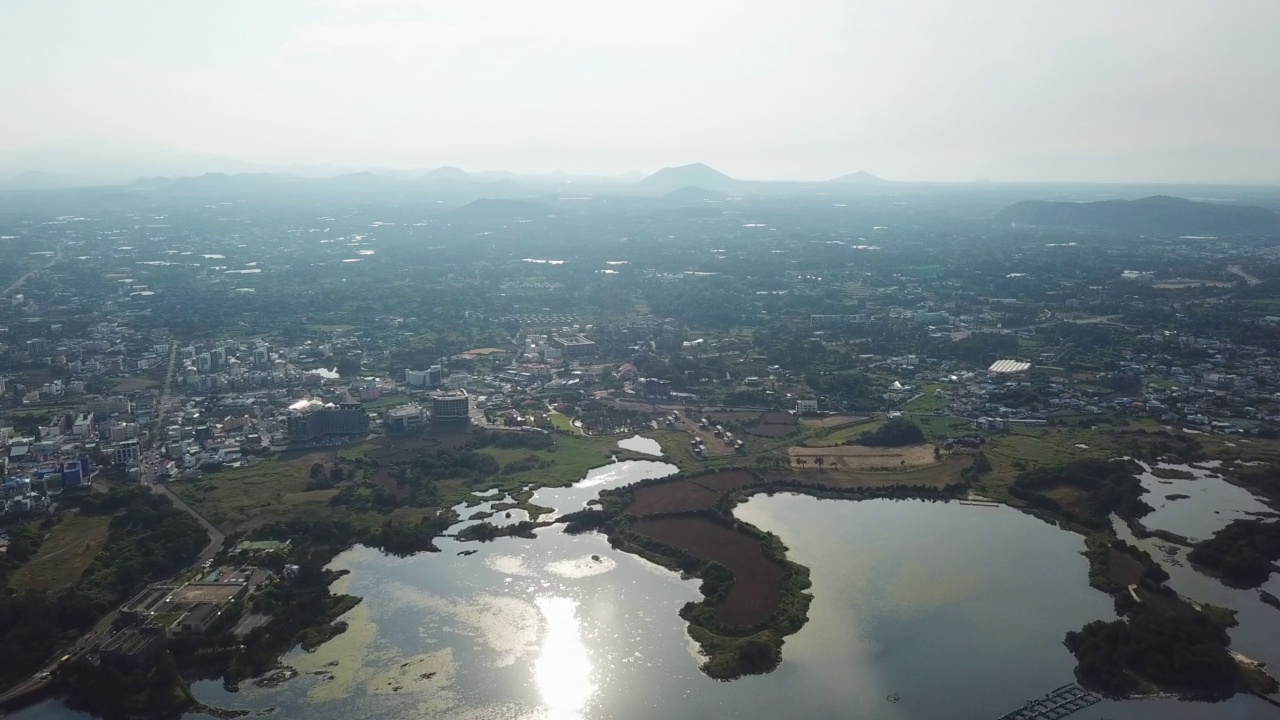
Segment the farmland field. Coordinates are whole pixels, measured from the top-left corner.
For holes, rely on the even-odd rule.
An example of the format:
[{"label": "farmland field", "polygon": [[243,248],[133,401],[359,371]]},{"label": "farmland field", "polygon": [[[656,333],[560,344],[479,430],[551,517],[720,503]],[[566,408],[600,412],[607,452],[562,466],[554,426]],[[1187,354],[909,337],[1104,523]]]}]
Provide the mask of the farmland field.
[{"label": "farmland field", "polygon": [[797,469],[806,467],[823,468],[834,470],[864,470],[880,468],[916,467],[938,463],[933,445],[920,444],[895,448],[872,447],[852,445],[820,448],[792,447],[788,452],[791,467]]}]

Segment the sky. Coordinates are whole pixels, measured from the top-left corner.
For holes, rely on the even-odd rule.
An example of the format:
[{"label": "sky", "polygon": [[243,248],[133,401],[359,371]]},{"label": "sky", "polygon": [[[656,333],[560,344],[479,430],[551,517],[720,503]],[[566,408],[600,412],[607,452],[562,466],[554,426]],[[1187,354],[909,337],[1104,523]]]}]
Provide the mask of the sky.
[{"label": "sky", "polygon": [[899,181],[1280,182],[1280,3],[1276,0],[787,0],[223,0],[197,3],[168,0],[0,0],[0,171],[75,171],[74,157],[129,158],[186,172],[238,167],[428,168],[449,165],[475,170],[617,174],[701,161],[739,178],[817,180],[861,170]]}]

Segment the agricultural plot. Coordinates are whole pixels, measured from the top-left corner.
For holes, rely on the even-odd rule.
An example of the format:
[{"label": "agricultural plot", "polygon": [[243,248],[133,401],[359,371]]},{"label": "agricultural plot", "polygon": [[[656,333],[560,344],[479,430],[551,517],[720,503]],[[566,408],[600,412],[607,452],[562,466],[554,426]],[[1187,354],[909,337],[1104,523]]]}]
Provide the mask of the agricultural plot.
[{"label": "agricultural plot", "polygon": [[793,447],[788,450],[790,468],[801,470],[808,468],[836,471],[852,471],[878,469],[895,469],[903,467],[917,467],[939,463],[933,445],[920,444],[895,448],[872,447],[852,445],[819,448]]}]

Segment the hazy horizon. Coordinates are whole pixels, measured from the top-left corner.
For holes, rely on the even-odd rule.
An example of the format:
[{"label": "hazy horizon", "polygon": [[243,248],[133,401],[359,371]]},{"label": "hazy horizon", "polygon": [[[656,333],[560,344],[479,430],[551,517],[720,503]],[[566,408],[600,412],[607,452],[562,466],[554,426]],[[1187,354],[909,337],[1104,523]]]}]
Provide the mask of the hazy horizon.
[{"label": "hazy horizon", "polygon": [[10,4],[0,31],[0,90],[9,106],[0,119],[0,176],[35,171],[99,178],[216,171],[409,169],[455,166],[468,170],[615,176],[701,161],[738,179],[823,180],[858,171],[900,181],[1204,183],[1280,183],[1280,95],[1274,77],[1280,64],[1280,4],[1264,0],[1087,2],[1048,6],[990,0],[955,5],[912,0],[891,5],[820,0],[783,7],[761,2],[495,3],[485,7],[429,0],[345,0],[192,6],[127,0],[109,5],[78,0],[59,4]]}]

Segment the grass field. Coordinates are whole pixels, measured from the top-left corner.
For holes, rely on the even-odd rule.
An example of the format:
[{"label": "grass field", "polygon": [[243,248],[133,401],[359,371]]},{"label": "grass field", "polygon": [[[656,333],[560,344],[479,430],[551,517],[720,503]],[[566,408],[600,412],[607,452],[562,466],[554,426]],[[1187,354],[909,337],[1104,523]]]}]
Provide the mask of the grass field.
[{"label": "grass field", "polygon": [[157,387],[160,383],[154,380],[142,377],[128,377],[115,382],[113,386],[113,391],[119,393],[130,393],[148,389],[153,387]]},{"label": "grass field", "polygon": [[198,481],[170,483],[170,489],[224,531],[233,531],[262,524],[270,520],[298,517],[320,517],[330,513],[328,502],[335,490],[306,491],[311,466],[316,463],[331,463],[335,457],[329,451],[298,451],[278,454],[249,467],[208,474]]},{"label": "grass field", "polygon": [[11,584],[18,589],[54,590],[73,586],[107,540],[110,518],[103,516],[86,516],[70,515],[53,528],[33,558],[18,569],[11,578]]},{"label": "grass field", "polygon": [[1113,458],[1118,451],[1118,437],[1114,429],[1109,427],[1096,429],[1085,428],[1015,427],[1010,432],[990,436],[983,450],[992,465],[992,471],[984,476],[977,489],[981,494],[1007,502],[1012,500],[1006,491],[1013,480],[1022,470],[1038,466],[1054,466],[1082,458]]},{"label": "grass field", "polygon": [[[171,483],[170,488],[209,520],[227,532],[256,527],[269,521],[302,518],[342,517],[357,522],[383,522],[386,515],[352,515],[344,508],[330,506],[329,501],[338,490],[306,490],[312,465],[319,463],[329,466],[339,457],[354,461],[381,447],[375,443],[361,443],[337,450],[311,450],[280,453],[249,467],[209,474],[197,481]],[[495,458],[503,466],[534,454],[549,465],[517,473],[496,475],[478,482],[442,480],[437,483],[441,510],[475,498],[473,492],[493,488],[513,493],[529,486],[566,486],[584,477],[588,470],[607,464],[615,456],[621,459],[656,459],[619,449],[613,437],[597,438],[558,435],[554,448],[543,450],[524,448],[486,448],[480,451]],[[413,519],[434,512],[436,508],[400,508],[391,514],[392,519]],[[347,464],[345,468],[348,474],[360,471]]]},{"label": "grass field", "polygon": [[919,415],[915,414],[908,414],[910,419],[921,427],[927,439],[933,441],[943,438],[970,435],[974,434],[974,426],[968,420],[947,416],[941,416],[930,414]]},{"label": "grass field", "polygon": [[374,410],[393,407],[410,403],[414,399],[406,394],[385,394],[374,400],[368,401],[362,403],[365,410]]},{"label": "grass field", "polygon": [[903,406],[901,410],[905,412],[918,413],[931,413],[935,410],[943,408],[947,403],[947,399],[936,396],[934,391],[944,386],[937,384],[927,384],[921,387],[921,395]]},{"label": "grass field", "polygon": [[806,444],[812,447],[831,447],[840,446],[852,441],[865,432],[873,432],[881,426],[884,422],[874,421],[843,427],[825,434],[819,433],[813,437],[806,440]]},{"label": "grass field", "polygon": [[559,412],[551,411],[548,416],[552,424],[556,429],[572,433],[581,434],[581,430],[573,426],[571,418]]}]

